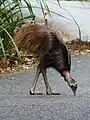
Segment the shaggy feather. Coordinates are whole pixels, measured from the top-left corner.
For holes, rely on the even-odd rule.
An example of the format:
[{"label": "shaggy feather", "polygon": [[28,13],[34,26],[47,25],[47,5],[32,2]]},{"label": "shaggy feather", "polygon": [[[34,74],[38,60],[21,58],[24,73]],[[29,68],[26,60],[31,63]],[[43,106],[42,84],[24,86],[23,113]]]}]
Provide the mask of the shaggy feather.
[{"label": "shaggy feather", "polygon": [[[43,60],[44,62],[44,66],[55,67],[57,69],[68,69],[70,72],[70,57],[69,57],[67,48],[59,34],[52,29],[50,28],[45,27],[44,25],[34,24],[27,24],[25,25],[18,31],[14,37],[14,39],[19,49],[23,51],[27,51],[28,54],[32,53],[36,59],[37,61],[38,59],[40,63],[40,60]],[[56,65],[62,66],[61,68],[57,68],[59,67]]]}]

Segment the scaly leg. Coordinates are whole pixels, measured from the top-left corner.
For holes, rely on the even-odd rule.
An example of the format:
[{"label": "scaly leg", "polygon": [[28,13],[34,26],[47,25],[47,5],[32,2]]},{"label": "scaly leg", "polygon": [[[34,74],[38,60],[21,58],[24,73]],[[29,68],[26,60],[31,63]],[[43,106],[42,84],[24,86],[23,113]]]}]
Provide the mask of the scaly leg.
[{"label": "scaly leg", "polygon": [[52,91],[47,78],[46,74],[46,70],[44,69],[43,68],[42,73],[43,76],[46,89],[46,93],[49,94],[51,94],[51,90]]},{"label": "scaly leg", "polygon": [[32,86],[30,90],[30,94],[33,95],[35,95],[35,90],[37,82],[38,79],[40,74],[40,69],[38,65],[35,77],[33,81]]},{"label": "scaly leg", "polygon": [[53,93],[49,84],[48,79],[46,74],[46,70],[44,69],[43,68],[42,73],[44,80],[44,82],[46,87],[46,91],[47,95],[60,95],[60,93]]}]

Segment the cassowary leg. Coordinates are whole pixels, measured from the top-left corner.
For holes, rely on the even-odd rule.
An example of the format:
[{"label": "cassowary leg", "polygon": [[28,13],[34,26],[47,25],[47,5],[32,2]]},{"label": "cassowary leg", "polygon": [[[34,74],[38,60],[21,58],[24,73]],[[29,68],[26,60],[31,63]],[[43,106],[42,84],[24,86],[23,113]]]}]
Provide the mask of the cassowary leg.
[{"label": "cassowary leg", "polygon": [[49,96],[51,94],[51,90],[52,91],[50,86],[48,80],[46,73],[46,70],[44,69],[43,68],[42,73],[43,76],[46,89],[46,92]]},{"label": "cassowary leg", "polygon": [[42,71],[42,76],[43,74],[44,81],[46,88],[46,94],[49,95],[60,95],[60,93],[56,93],[52,92],[51,88],[49,84],[48,79],[46,74],[46,70],[44,68]]},{"label": "cassowary leg", "polygon": [[35,92],[35,90],[36,86],[38,78],[39,78],[40,72],[40,67],[38,65],[35,77],[33,81],[32,86],[30,90],[30,94],[33,95],[37,94]]}]

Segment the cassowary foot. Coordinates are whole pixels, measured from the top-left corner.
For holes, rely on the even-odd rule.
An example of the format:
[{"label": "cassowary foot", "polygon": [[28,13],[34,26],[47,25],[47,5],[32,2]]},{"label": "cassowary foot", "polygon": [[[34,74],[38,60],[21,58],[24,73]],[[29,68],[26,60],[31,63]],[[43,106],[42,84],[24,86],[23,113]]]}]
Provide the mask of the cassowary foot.
[{"label": "cassowary foot", "polygon": [[60,93],[50,92],[46,92],[47,95],[62,95]]},{"label": "cassowary foot", "polygon": [[[37,92],[32,92],[30,89],[29,94],[32,95],[43,95],[43,93]],[[60,93],[50,92],[46,92],[47,95],[62,95]]]},{"label": "cassowary foot", "polygon": [[43,95],[43,93],[35,92],[31,90],[29,92],[30,95]]}]

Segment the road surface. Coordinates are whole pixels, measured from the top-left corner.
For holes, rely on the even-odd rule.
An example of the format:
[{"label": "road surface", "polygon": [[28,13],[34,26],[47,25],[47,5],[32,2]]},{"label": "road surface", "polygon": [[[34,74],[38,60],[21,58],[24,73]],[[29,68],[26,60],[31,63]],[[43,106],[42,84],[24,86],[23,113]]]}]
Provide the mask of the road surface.
[{"label": "road surface", "polygon": [[77,81],[78,85],[77,95],[74,98],[72,91],[64,81],[63,79],[55,70],[51,69],[48,70],[48,78],[52,88],[54,90],[61,93],[61,95],[53,96],[47,96],[45,93],[45,89],[43,79],[42,81],[42,76],[40,76],[37,87],[37,90],[41,91],[45,94],[41,95],[37,96],[33,96],[29,95],[29,90],[31,83],[32,80],[34,76],[34,72],[36,71],[25,71],[19,74],[11,76],[12,77],[1,77],[0,82],[0,120],[90,120],[90,56],[89,54],[87,55],[79,56],[74,59],[72,59],[72,68],[71,73],[74,78]]}]

